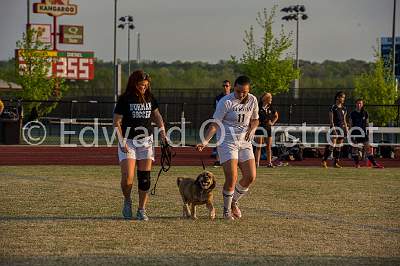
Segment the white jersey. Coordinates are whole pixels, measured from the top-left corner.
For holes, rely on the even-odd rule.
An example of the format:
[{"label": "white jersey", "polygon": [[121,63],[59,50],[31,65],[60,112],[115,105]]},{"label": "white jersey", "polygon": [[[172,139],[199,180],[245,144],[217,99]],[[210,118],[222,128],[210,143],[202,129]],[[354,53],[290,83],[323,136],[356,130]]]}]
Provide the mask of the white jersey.
[{"label": "white jersey", "polygon": [[[239,99],[235,98],[234,93],[230,93],[222,98],[218,103],[214,114],[212,118],[221,122],[224,128],[225,132],[225,139],[229,141],[234,140],[243,140],[246,133],[248,129],[249,125],[251,119],[258,119],[258,103],[257,98],[253,95],[249,93],[247,103],[241,104]],[[221,129],[219,128],[217,132],[218,141],[221,137]]]}]

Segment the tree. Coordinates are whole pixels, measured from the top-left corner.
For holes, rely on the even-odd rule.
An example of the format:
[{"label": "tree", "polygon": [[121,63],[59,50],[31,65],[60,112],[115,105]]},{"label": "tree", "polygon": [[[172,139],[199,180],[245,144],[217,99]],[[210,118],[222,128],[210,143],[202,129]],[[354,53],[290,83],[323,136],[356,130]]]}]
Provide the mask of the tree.
[{"label": "tree", "polygon": [[[371,70],[361,74],[354,79],[355,89],[355,96],[362,98],[367,105],[394,105],[399,97],[391,70],[391,67],[385,64],[376,48],[375,49],[375,61]],[[397,108],[383,107],[379,107],[377,108],[370,108],[369,111],[371,119],[370,120],[375,124],[384,126],[396,119],[397,112]]]},{"label": "tree", "polygon": [[[19,50],[19,56],[21,56],[25,64],[20,64],[18,70],[16,80],[23,88],[21,92],[17,92],[16,95],[24,100],[41,101],[50,99],[57,100],[61,99],[63,93],[67,91],[68,87],[65,83],[65,79],[60,78],[53,75],[49,77],[48,74],[52,59],[48,54],[49,46],[44,45],[38,38],[38,32],[30,28],[26,33],[23,33],[22,40],[17,41],[17,47]],[[40,117],[48,113],[56,107],[56,103],[50,105],[39,102],[31,102],[25,105],[25,109],[28,113],[35,107]],[[15,61],[19,61],[17,57]]]},{"label": "tree", "polygon": [[260,93],[266,91],[276,93],[288,92],[291,81],[299,77],[299,70],[294,68],[294,62],[293,57],[286,51],[293,45],[292,33],[286,34],[283,29],[283,25],[281,25],[281,30],[278,37],[275,37],[272,29],[277,6],[275,5],[269,15],[265,7],[262,13],[259,12],[256,21],[263,31],[262,43],[258,45],[255,40],[254,27],[251,25],[249,31],[245,31],[245,35],[244,42],[246,46],[244,53],[240,59],[236,60],[233,56],[231,61],[238,66],[239,70],[251,78],[253,85],[253,91]]}]

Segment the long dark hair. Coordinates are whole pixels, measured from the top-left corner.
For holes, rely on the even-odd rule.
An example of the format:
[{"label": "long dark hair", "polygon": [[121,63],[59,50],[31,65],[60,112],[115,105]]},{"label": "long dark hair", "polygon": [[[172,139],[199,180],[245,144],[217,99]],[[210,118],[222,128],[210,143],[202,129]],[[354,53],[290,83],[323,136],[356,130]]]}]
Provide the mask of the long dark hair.
[{"label": "long dark hair", "polygon": [[338,91],[335,95],[334,101],[336,105],[336,103],[337,99],[342,96],[344,95],[345,97],[345,93],[342,91]]},{"label": "long dark hair", "polygon": [[[142,102],[146,102],[150,101],[151,95],[151,85],[150,87],[151,80],[150,76],[142,70],[135,70],[130,76],[127,84],[126,89],[123,95],[125,97],[133,95],[137,95]],[[145,81],[146,79],[149,83],[144,95],[143,95],[139,92],[137,88],[136,88],[139,82]]]}]

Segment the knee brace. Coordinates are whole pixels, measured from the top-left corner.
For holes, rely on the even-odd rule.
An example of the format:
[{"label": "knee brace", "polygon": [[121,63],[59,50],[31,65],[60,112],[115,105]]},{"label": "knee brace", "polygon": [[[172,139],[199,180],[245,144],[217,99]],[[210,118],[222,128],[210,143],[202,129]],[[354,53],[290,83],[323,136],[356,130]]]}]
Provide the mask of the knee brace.
[{"label": "knee brace", "polygon": [[151,185],[150,180],[150,171],[143,171],[137,170],[138,188],[139,190],[147,192],[149,191]]}]

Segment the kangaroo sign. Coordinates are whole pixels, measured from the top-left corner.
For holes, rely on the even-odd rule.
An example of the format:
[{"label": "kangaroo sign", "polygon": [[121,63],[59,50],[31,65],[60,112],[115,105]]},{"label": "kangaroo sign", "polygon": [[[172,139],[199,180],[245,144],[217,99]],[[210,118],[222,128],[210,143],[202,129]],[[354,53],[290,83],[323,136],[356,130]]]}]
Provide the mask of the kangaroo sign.
[{"label": "kangaroo sign", "polygon": [[69,0],[42,0],[42,2],[40,3],[34,3],[34,13],[40,13],[55,17],[65,15],[76,15],[77,13],[77,5],[69,4]]}]

